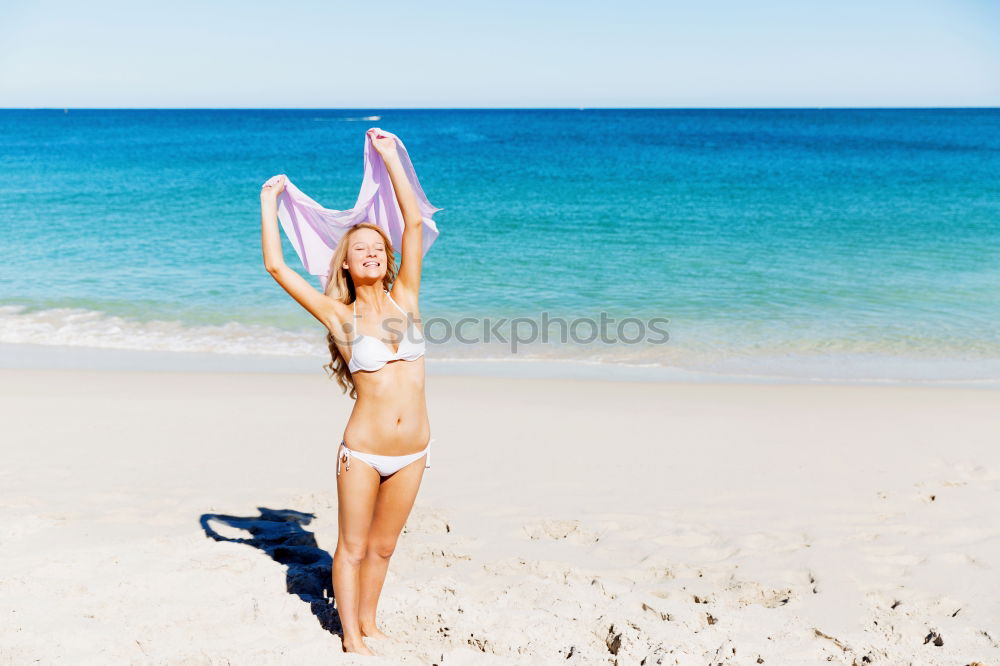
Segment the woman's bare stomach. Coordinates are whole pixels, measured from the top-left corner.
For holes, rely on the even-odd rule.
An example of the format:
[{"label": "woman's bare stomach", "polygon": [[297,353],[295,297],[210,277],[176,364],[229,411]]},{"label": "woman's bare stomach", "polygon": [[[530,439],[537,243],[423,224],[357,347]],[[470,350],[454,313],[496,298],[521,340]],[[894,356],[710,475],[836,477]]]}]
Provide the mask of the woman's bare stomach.
[{"label": "woman's bare stomach", "polygon": [[423,385],[423,368],[419,368],[419,376],[415,372],[418,368],[393,368],[401,361],[395,361],[370,376],[355,376],[358,397],[345,429],[343,439],[349,448],[360,452],[391,456],[415,453],[424,449],[429,441],[430,430]]}]

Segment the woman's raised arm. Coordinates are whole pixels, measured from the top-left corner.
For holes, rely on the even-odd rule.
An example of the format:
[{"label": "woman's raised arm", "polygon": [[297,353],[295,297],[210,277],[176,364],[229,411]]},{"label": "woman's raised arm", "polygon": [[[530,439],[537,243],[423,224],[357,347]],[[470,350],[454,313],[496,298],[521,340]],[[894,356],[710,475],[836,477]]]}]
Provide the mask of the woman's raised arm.
[{"label": "woman's raised arm", "polygon": [[285,178],[283,174],[276,183],[264,186],[261,190],[262,247],[265,270],[301,305],[329,329],[332,330],[335,320],[335,301],[316,289],[296,272],[285,264],[282,251],[277,210],[277,200],[285,185]]},{"label": "woman's raised arm", "polygon": [[380,135],[371,137],[373,146],[383,159],[393,187],[395,196],[403,216],[404,228],[402,235],[401,262],[393,289],[395,291],[395,285],[402,285],[404,290],[410,294],[415,305],[418,299],[423,253],[423,222],[416,195],[407,177],[397,151],[395,138]]}]

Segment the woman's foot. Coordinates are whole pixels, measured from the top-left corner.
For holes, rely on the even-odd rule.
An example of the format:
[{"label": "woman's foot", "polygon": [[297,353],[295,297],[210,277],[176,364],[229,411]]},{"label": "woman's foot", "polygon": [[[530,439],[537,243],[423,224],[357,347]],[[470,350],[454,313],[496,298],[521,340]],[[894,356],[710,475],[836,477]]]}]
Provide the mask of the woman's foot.
[{"label": "woman's foot", "polygon": [[378,656],[362,641],[349,641],[345,639],[343,642],[343,651],[347,653],[354,653],[369,656]]},{"label": "woman's foot", "polygon": [[391,638],[376,627],[364,628],[363,626],[361,630],[363,636],[366,638],[379,639],[389,639]]}]

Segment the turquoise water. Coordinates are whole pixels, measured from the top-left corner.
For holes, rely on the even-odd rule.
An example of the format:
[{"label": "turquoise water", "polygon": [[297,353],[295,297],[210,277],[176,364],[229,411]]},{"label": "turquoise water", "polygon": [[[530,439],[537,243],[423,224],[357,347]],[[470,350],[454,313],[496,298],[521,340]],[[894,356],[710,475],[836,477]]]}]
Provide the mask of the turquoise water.
[{"label": "turquoise water", "polygon": [[[0,343],[66,344],[141,349],[324,355],[323,329],[262,270],[258,189],[266,178],[282,172],[317,201],[333,209],[353,206],[360,183],[364,130],[376,125],[403,138],[436,214],[441,236],[425,259],[421,303],[436,358],[565,359],[754,373],[937,378],[1000,378],[1000,110],[111,110],[0,110],[0,219],[4,264],[0,280]],[[626,344],[525,341],[513,353],[508,343],[463,343],[447,336],[447,327],[464,317],[541,319],[543,313],[568,320],[633,317],[643,324],[662,317],[668,336]],[[286,241],[286,262],[302,268]]]}]

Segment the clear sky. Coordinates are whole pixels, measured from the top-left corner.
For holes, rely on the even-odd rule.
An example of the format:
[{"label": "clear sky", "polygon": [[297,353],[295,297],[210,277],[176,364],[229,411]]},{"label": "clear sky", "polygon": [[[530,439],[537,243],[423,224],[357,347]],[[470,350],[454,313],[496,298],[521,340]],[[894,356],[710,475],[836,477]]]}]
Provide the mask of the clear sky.
[{"label": "clear sky", "polygon": [[565,1],[555,2],[512,0],[497,2],[414,0],[381,2],[218,0],[155,2],[151,0],[4,0],[0,5],[0,107],[310,107],[370,109],[416,107],[701,107],[822,106],[1000,106],[1000,0],[813,0]]}]

